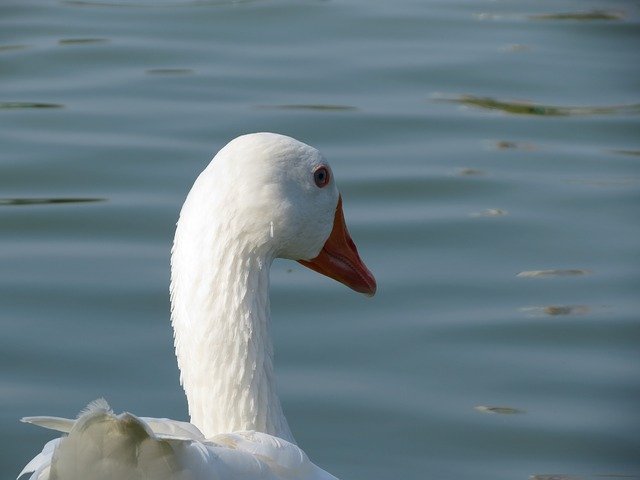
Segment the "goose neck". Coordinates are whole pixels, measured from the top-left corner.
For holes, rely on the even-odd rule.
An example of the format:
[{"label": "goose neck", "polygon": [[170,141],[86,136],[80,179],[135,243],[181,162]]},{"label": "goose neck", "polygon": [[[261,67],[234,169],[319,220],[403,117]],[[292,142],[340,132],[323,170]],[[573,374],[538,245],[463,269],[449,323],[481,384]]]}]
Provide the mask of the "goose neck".
[{"label": "goose neck", "polygon": [[[220,433],[242,430],[255,430],[293,441],[277,394],[270,329],[269,276],[272,257],[236,242],[208,242],[204,245],[182,244],[179,225],[172,257],[172,318],[175,334],[175,344],[182,383],[186,393],[192,422],[208,437]],[[194,251],[203,253],[197,260],[189,256]]]}]

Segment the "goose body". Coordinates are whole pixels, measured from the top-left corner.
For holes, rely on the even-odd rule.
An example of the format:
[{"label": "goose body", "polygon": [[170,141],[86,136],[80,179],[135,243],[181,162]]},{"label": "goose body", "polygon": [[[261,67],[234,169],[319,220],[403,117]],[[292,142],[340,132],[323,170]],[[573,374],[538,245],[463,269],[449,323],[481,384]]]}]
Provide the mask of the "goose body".
[{"label": "goose body", "polygon": [[291,258],[366,295],[375,294],[375,280],[361,260],[345,226],[340,197],[328,163],[316,149],[294,139],[270,132],[240,136],[223,147],[196,180],[183,205],[177,225],[171,260],[171,312],[176,354],[192,422],[140,417],[127,413],[115,415],[103,400],[92,402],[75,420],[52,417],[26,417],[23,421],[62,432],[63,436],[50,441],[19,475],[31,473],[30,480],[129,480],[336,479],[315,465],[296,444],[285,417],[276,390],[270,327],[269,292],[269,269],[274,258]]}]

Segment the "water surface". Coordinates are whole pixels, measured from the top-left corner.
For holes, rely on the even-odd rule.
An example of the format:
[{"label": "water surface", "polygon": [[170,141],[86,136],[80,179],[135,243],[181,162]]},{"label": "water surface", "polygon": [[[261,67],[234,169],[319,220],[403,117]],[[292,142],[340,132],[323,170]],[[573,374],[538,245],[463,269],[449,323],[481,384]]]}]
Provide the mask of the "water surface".
[{"label": "water surface", "polygon": [[504,1],[427,0],[371,1],[12,0],[0,5],[0,324],[0,419],[3,436],[0,463],[3,478],[12,479],[52,434],[17,422],[24,415],[74,416],[88,402],[103,395],[117,411],[186,419],[186,406],[173,353],[168,311],[168,261],[174,226],[182,202],[195,177],[219,148],[238,134],[264,130],[286,133],[320,148],[330,160],[343,196],[348,225],[364,259],[378,278],[379,294],[368,300],[289,261],[276,262],[273,273],[272,311],[280,390],[289,422],[299,442],[314,461],[342,479],[522,480],[640,478],[640,323],[639,319],[640,199],[640,10],[636,2],[620,0]]}]

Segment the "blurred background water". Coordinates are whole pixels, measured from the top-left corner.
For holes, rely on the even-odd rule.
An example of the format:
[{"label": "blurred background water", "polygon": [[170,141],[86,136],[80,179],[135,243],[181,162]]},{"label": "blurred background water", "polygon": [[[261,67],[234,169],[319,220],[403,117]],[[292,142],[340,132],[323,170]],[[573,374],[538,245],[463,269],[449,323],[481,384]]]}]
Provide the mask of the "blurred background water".
[{"label": "blurred background water", "polygon": [[87,402],[104,395],[117,411],[186,419],[186,404],[174,358],[168,308],[168,262],[174,227],[181,204],[195,177],[219,148],[238,134],[264,130],[289,134],[319,148],[331,162],[343,195],[348,224],[362,255],[378,279],[379,295],[368,300],[289,261],[277,261],[273,272],[272,313],[281,397],[296,438],[314,461],[340,478],[474,480],[640,478],[640,202],[640,6],[636,1],[612,0],[328,0],[94,0],[4,0],[0,7],[0,413],[2,478],[11,479],[53,434],[18,422],[23,415],[75,415]]}]

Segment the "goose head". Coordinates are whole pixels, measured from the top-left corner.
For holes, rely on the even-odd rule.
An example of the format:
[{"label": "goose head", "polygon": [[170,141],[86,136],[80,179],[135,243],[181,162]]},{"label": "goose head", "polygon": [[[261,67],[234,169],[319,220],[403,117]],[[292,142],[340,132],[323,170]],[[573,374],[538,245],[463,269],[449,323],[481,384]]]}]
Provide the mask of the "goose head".
[{"label": "goose head", "polygon": [[292,259],[361,293],[372,296],[376,290],[376,280],[362,261],[346,227],[340,195],[329,163],[316,149],[287,136],[270,133],[256,133],[236,138],[222,148],[196,180],[182,208],[176,230],[171,259],[171,301],[176,353],[192,421],[206,436],[237,430],[256,430],[294,441],[283,414],[274,379],[273,351],[269,330],[269,267],[276,257]]},{"label": "goose head", "polygon": [[375,279],[362,261],[346,227],[340,194],[328,162],[317,149],[287,136],[271,133],[255,133],[235,138],[221,150],[196,181],[181,214],[181,222],[197,204],[198,215],[217,219],[216,228],[226,230],[231,241],[242,243],[244,250],[256,253],[268,259],[281,258],[296,260],[303,265],[344,284],[358,292],[373,295],[377,289]]}]

